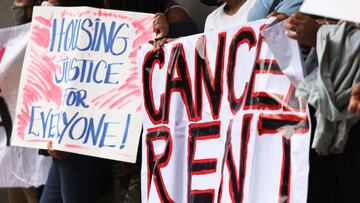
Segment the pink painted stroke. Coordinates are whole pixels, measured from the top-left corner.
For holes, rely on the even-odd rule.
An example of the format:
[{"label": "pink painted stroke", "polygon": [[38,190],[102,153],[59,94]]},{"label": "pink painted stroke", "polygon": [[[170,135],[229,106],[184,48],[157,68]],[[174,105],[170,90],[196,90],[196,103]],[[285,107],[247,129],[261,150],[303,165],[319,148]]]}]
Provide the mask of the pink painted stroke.
[{"label": "pink painted stroke", "polygon": [[29,66],[25,67],[28,71],[25,80],[25,84],[23,88],[22,101],[20,112],[17,116],[18,120],[18,127],[17,129],[19,137],[24,140],[25,130],[28,125],[30,121],[30,111],[31,106],[34,102],[44,100],[42,101],[52,102],[59,106],[61,103],[62,89],[55,84],[53,80],[53,75],[55,74],[56,68],[54,61],[55,57],[49,57],[47,54],[47,50],[50,40],[50,32],[52,17],[49,19],[40,16],[35,18],[35,22],[39,22],[38,25],[34,26],[34,30],[31,34],[31,38],[36,46],[41,48],[37,50],[31,48],[29,59]]},{"label": "pink painted stroke", "polygon": [[[149,17],[145,17],[138,20],[133,21],[132,25],[135,27],[136,31],[135,31],[138,36],[134,41],[131,52],[129,56],[131,60],[131,64],[135,66],[130,68],[130,72],[129,75],[125,81],[120,87],[114,88],[105,93],[100,95],[92,100],[91,101],[93,104],[102,108],[117,109],[121,109],[125,107],[129,104],[135,101],[140,101],[141,91],[139,84],[138,85],[139,79],[138,70],[136,60],[137,55],[137,51],[140,45],[147,43],[151,39],[153,32],[151,27],[153,18]],[[141,110],[141,103],[139,103],[136,109],[137,112]]]},{"label": "pink painted stroke", "polygon": [[88,149],[88,148],[83,146],[71,144],[66,144],[64,145],[66,148],[79,149]]}]

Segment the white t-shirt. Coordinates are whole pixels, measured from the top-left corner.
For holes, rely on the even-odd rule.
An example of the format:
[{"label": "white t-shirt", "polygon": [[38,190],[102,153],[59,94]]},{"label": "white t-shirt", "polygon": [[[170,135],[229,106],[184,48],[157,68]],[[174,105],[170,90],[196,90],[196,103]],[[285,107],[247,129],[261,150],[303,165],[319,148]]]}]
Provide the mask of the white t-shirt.
[{"label": "white t-shirt", "polygon": [[226,4],[227,3],[225,3],[208,15],[205,24],[204,32],[214,31],[224,31],[226,28],[246,23],[248,22],[248,15],[250,10],[254,4],[256,0],[247,0],[239,9],[234,15],[229,15],[225,13],[224,8]]}]

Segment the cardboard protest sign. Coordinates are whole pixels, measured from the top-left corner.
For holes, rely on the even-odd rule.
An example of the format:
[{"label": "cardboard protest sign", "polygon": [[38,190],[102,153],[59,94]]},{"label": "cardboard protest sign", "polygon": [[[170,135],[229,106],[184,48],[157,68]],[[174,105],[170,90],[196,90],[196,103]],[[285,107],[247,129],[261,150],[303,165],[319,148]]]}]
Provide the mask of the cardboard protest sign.
[{"label": "cardboard protest sign", "polygon": [[336,0],[305,0],[300,9],[301,12],[307,13],[320,16],[337,19],[360,23],[360,12],[357,10],[360,6],[360,1],[356,0],[344,0],[340,1]]},{"label": "cardboard protest sign", "polygon": [[[210,33],[182,38],[167,45],[159,51],[154,51],[151,46],[142,46],[138,55],[139,73],[142,79],[144,114],[143,120],[144,130],[142,146],[143,155],[142,168],[142,202],[240,202],[249,203],[306,202],[307,197],[308,163],[310,135],[310,126],[306,102],[294,96],[294,87],[278,66],[259,31],[270,21],[262,20],[218,33]],[[301,74],[302,67],[293,67],[299,69]]]},{"label": "cardboard protest sign", "polygon": [[52,140],[54,149],[105,158],[130,162],[135,162],[141,128],[141,101],[136,62],[136,53],[139,45],[148,42],[152,36],[152,15],[148,14],[79,7],[64,8],[60,7],[35,7],[30,39],[26,53],[21,80],[12,140],[12,145],[39,148],[46,148],[47,142]]},{"label": "cardboard protest sign", "polygon": [[51,158],[38,155],[38,150],[18,147],[10,147],[11,132],[15,113],[18,90],[21,69],[24,58],[25,50],[30,34],[30,24],[2,29],[0,29],[0,187],[27,187],[34,186],[36,187],[44,184],[47,178],[48,172],[51,162]]}]

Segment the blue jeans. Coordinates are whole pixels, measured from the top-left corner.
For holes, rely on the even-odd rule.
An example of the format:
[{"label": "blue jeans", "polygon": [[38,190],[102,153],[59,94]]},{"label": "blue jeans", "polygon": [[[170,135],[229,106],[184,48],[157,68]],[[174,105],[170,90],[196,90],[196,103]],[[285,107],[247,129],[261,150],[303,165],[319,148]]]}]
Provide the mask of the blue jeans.
[{"label": "blue jeans", "polygon": [[71,154],[63,160],[57,160],[53,159],[53,162],[49,172],[48,178],[39,203],[91,203],[96,202],[100,193],[107,189],[107,185],[109,178],[109,174],[111,174],[110,161],[103,159],[75,154]]}]

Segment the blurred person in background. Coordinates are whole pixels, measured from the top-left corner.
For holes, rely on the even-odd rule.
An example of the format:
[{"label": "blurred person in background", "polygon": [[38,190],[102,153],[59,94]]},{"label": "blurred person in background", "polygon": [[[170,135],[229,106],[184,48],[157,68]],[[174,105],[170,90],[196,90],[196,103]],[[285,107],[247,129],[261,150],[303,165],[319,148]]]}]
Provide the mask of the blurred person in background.
[{"label": "blurred person in background", "polygon": [[205,28],[205,32],[215,30],[220,31],[227,27],[242,24],[253,21],[258,20],[269,17],[276,17],[278,21],[283,20],[289,16],[293,13],[298,11],[303,1],[304,0],[226,0],[222,1],[218,0],[202,0],[200,1],[208,5],[222,4],[220,2],[225,2],[212,13],[208,17],[206,21]]},{"label": "blurred person in background", "polygon": [[251,9],[248,16],[248,22],[253,21],[261,19],[272,16],[277,18],[278,22],[279,21],[283,20],[289,16],[293,13],[299,11],[299,9],[303,2],[303,0],[256,0],[255,4],[254,5]]},{"label": "blurred person in background", "polygon": [[33,6],[37,6],[41,5],[42,1],[43,0],[15,0],[13,3],[12,9],[13,17],[14,20],[16,25],[25,24],[31,22],[33,9]]},{"label": "blurred person in background", "polygon": [[206,5],[211,6],[220,6],[223,2],[223,0],[200,0],[200,2]]},{"label": "blurred person in background", "polygon": [[[123,5],[121,5],[130,8],[127,10],[133,11],[150,13],[154,13],[155,15],[153,22],[153,28],[156,35],[154,45],[157,49],[163,44],[168,41],[169,38],[175,38],[194,34],[198,33],[198,29],[196,24],[187,11],[181,6],[172,0],[127,0],[121,1]],[[121,9],[124,7],[116,7]],[[122,4],[119,1],[118,4]]]},{"label": "blurred person in background", "polygon": [[[360,125],[359,118],[354,115],[345,120],[325,121],[320,115],[326,115],[331,112],[338,112],[345,113],[348,111],[359,114],[359,93],[360,87],[359,83],[360,45],[360,30],[359,26],[351,22],[339,21],[330,21],[323,18],[311,16],[301,13],[294,13],[287,20],[284,26],[287,31],[287,35],[291,38],[297,40],[300,44],[304,44],[313,48],[305,64],[308,75],[303,82],[299,83],[297,94],[307,94],[306,98],[311,102],[312,98],[316,98],[317,105],[313,105],[316,109],[316,115],[313,111],[314,119],[312,119],[312,147],[316,150],[311,150],[310,157],[310,163],[308,197],[308,203],[326,202],[328,203],[349,202],[360,202],[358,185],[360,181],[360,136]],[[323,105],[322,100],[327,100],[328,105]],[[339,128],[341,122],[347,125]]]},{"label": "blurred person in background", "polygon": [[[14,0],[13,5],[11,8],[12,10],[13,18],[15,22],[16,26],[17,25],[25,24],[31,22],[32,18],[33,7],[41,5],[42,0]],[[37,188],[32,187],[28,188],[8,188],[8,197],[9,203],[38,203],[41,191],[42,188]]]},{"label": "blurred person in background", "polygon": [[[293,13],[299,10],[303,0],[233,0],[199,0],[204,4],[212,6],[216,5],[219,7],[215,10],[210,14],[209,14],[206,20],[204,30],[205,32],[214,31],[222,31],[229,27],[244,24],[248,22],[272,16],[276,17],[279,21],[284,19]],[[167,36],[169,31],[167,29],[169,22],[167,22],[165,18],[160,19],[155,19],[154,25],[154,32],[160,37]],[[170,40],[162,40],[155,44],[155,49],[157,49]]]},{"label": "blurred person in background", "polygon": [[248,15],[250,10],[253,6],[255,2],[255,0],[224,0],[222,5],[221,5],[211,13],[207,16],[204,28],[204,32],[217,31],[223,31],[227,28],[238,25],[244,24],[248,22]]},{"label": "blurred person in background", "polygon": [[[229,27],[246,23],[248,14],[251,8],[255,2],[255,0],[223,0],[225,1],[217,0],[201,0],[201,2],[207,5],[216,5],[219,7],[207,16],[204,28],[204,32],[217,31],[222,31]],[[154,47],[156,49],[158,49],[166,43],[173,40],[174,37],[169,37],[170,30],[169,28],[171,23],[168,19],[158,15],[158,18],[155,18],[153,24],[153,29],[157,36],[155,40]]]}]

